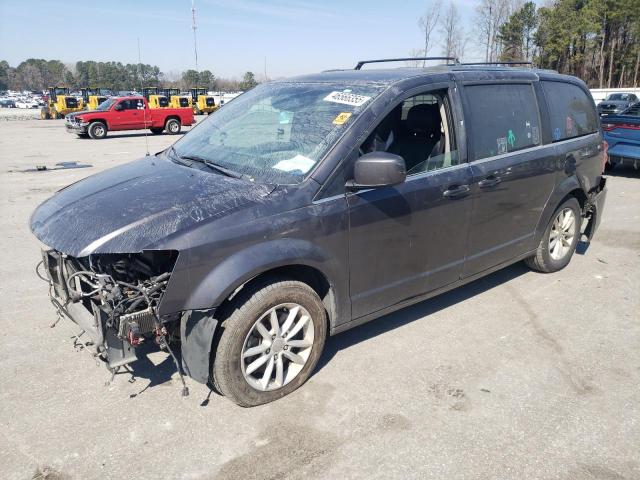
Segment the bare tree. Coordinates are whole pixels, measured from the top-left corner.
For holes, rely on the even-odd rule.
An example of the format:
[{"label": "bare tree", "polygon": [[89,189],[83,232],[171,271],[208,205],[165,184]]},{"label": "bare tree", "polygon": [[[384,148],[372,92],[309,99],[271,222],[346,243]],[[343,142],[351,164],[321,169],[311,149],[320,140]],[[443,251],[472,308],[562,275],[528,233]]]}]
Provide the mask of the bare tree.
[{"label": "bare tree", "polygon": [[498,40],[499,27],[508,19],[512,11],[522,1],[518,0],[482,0],[476,9],[477,20],[476,23],[476,30],[480,44],[485,46],[485,61],[490,62],[498,60],[500,43]]},{"label": "bare tree", "polygon": [[[423,33],[424,37],[424,57],[428,56],[429,51],[431,47],[432,34],[438,25],[441,11],[441,0],[434,0],[430,5],[424,14],[420,18],[418,22],[419,27]],[[423,61],[423,66],[425,65],[426,61]]]},{"label": "bare tree", "polygon": [[464,36],[461,25],[461,20],[457,8],[453,2],[450,2],[442,20],[441,29],[443,40],[443,54],[448,57],[460,57],[463,55],[466,42]]},{"label": "bare tree", "polygon": [[[410,60],[404,62],[407,67],[417,68],[423,66],[425,62],[420,60]],[[411,49],[409,53],[409,57],[413,58],[425,56],[423,50],[421,49]]]}]

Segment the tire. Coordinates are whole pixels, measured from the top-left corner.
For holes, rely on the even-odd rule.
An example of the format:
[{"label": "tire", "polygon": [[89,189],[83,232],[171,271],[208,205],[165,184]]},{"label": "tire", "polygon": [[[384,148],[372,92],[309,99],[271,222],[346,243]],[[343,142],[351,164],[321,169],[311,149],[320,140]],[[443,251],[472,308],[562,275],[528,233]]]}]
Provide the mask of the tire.
[{"label": "tire", "polygon": [[[544,273],[550,273],[558,271],[564,268],[570,261],[575,251],[576,247],[581,235],[581,224],[582,218],[580,204],[574,197],[570,197],[559,206],[554,213],[544,233],[534,256],[526,259],[525,262],[531,269]],[[569,211],[573,217],[573,227],[566,231],[562,226],[568,227],[570,221],[565,217],[561,218],[561,215],[568,215]]]},{"label": "tire", "polygon": [[166,121],[165,126],[165,130],[170,134],[174,135],[180,133],[181,128],[181,124],[179,120],[174,118],[171,118]]},{"label": "tire", "polygon": [[615,164],[608,161],[609,162],[605,163],[605,172],[609,172],[613,170],[615,166]]},{"label": "tire", "polygon": [[95,139],[102,139],[106,137],[107,133],[107,129],[106,125],[102,122],[94,122],[89,125],[88,132],[90,138]]},{"label": "tire", "polygon": [[63,119],[64,117],[65,116],[60,113],[56,111],[55,112],[55,119]]},{"label": "tire", "polygon": [[51,117],[50,113],[48,108],[42,108],[40,114],[41,119],[45,120],[46,119],[50,119]]},{"label": "tire", "polygon": [[201,111],[198,106],[194,106],[193,109],[194,115],[201,115],[202,112]]},{"label": "tire", "polygon": [[163,128],[159,128],[155,127],[150,129],[150,131],[155,135],[162,134],[163,130]]},{"label": "tire", "polygon": [[[224,329],[217,346],[211,376],[215,386],[221,393],[240,406],[249,407],[274,401],[294,391],[308,379],[316,366],[322,352],[326,338],[327,324],[325,309],[320,299],[314,290],[303,282],[288,280],[277,280],[260,284],[246,292],[241,291],[231,312],[224,324]],[[272,311],[276,312],[280,329],[284,326],[289,332],[279,331],[277,337],[273,337]],[[261,352],[247,356],[246,352],[252,348]],[[269,332],[256,328],[259,321],[264,328],[269,327]],[[256,369],[251,365],[259,360],[263,362]],[[287,344],[296,342],[296,346]]]}]

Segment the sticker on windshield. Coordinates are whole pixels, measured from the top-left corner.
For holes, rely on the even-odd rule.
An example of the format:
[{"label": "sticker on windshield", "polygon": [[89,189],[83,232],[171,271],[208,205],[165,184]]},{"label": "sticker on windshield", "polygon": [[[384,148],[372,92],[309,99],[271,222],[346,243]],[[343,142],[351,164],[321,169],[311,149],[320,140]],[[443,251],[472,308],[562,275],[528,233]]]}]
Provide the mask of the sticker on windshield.
[{"label": "sticker on windshield", "polygon": [[502,138],[497,138],[497,153],[500,154],[504,154],[508,152],[508,148],[507,137],[500,137]]},{"label": "sticker on windshield", "polygon": [[290,124],[293,116],[293,112],[284,111],[280,111],[279,116],[279,124]]},{"label": "sticker on windshield", "polygon": [[336,116],[332,123],[335,125],[342,125],[349,119],[352,114],[353,113],[347,112],[342,112]]},{"label": "sticker on windshield", "polygon": [[303,174],[307,172],[312,168],[315,163],[316,162],[302,155],[299,154],[294,157],[290,159],[283,160],[274,165],[273,168],[287,172],[291,172],[298,171],[302,172]]},{"label": "sticker on windshield", "polygon": [[323,99],[325,101],[337,103],[348,105],[356,107],[360,106],[367,102],[371,97],[359,95],[348,92],[333,91]]}]

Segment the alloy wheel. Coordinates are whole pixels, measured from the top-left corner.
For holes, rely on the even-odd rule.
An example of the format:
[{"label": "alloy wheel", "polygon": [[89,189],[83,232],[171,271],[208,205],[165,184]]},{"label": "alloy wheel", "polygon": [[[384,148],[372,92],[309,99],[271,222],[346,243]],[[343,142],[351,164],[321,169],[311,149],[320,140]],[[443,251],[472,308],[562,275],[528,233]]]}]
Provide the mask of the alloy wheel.
[{"label": "alloy wheel", "polygon": [[279,389],[294,379],[301,371],[308,361],[314,341],[314,326],[312,317],[305,308],[295,303],[286,303],[275,306],[263,314],[254,324],[245,338],[240,359],[242,372],[245,379],[253,388],[262,391],[269,391]]},{"label": "alloy wheel", "polygon": [[552,259],[557,260],[561,260],[570,252],[576,232],[576,218],[573,209],[569,208],[564,208],[557,216],[552,225],[549,237],[549,252]]}]

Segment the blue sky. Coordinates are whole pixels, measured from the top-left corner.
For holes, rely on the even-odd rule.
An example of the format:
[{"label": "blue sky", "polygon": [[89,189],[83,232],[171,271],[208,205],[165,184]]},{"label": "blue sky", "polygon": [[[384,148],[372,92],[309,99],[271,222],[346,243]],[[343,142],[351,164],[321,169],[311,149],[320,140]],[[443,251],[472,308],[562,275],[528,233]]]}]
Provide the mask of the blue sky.
[{"label": "blue sky", "polygon": [[[266,56],[268,77],[276,77],[307,73],[325,69],[351,67],[360,59],[405,56],[422,45],[422,37],[416,21],[429,5],[430,0],[321,0],[196,0],[199,69],[211,69],[217,76],[240,77],[247,69],[262,75]],[[191,25],[191,0],[19,0],[0,0],[0,59],[6,59],[12,66],[29,57],[57,59],[70,63],[77,60],[116,61],[135,64],[138,60],[137,37],[141,40],[142,62],[157,65],[165,72],[178,71],[194,67],[193,43]],[[483,57],[472,30],[475,7],[480,0],[455,0],[465,29],[473,37],[467,46],[466,60],[478,60]],[[436,46],[429,52],[432,56],[441,54],[440,41],[436,38]]]}]

